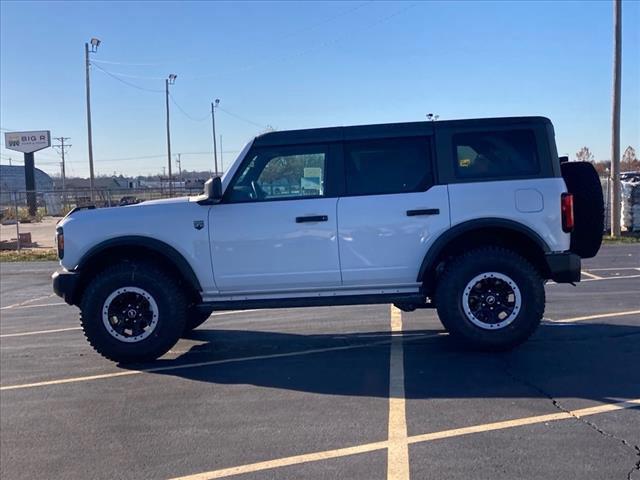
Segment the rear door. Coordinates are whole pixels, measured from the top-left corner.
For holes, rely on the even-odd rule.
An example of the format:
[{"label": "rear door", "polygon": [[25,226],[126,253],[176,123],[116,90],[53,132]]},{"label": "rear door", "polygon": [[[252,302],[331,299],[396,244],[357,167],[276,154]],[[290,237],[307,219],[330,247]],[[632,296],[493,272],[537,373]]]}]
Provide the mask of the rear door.
[{"label": "rear door", "polygon": [[253,147],[226,190],[223,201],[210,209],[210,234],[214,276],[217,287],[221,292],[263,293],[301,291],[310,289],[339,287],[341,282],[338,253],[336,207],[337,199],[333,192],[331,146],[318,144],[280,147]]},{"label": "rear door", "polygon": [[420,265],[428,249],[438,236],[449,227],[449,212],[447,186],[435,184],[435,174],[432,156],[432,135],[344,141],[345,195],[338,200],[338,220],[339,246],[343,285],[384,286],[416,286]]}]

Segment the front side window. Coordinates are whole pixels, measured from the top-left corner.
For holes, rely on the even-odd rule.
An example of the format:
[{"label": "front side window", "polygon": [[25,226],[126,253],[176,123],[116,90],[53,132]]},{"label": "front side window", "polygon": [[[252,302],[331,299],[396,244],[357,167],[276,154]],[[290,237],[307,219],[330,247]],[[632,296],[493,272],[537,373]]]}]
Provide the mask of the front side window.
[{"label": "front side window", "polygon": [[230,190],[229,201],[234,202],[261,201],[283,199],[322,197],[326,195],[325,190],[325,182],[327,151],[326,146],[299,146],[301,147],[267,148],[257,148],[247,154],[250,159],[236,178]]},{"label": "front side window", "polygon": [[426,190],[433,182],[430,151],[428,139],[423,137],[409,137],[345,142],[345,159],[346,191],[348,195],[370,195],[415,192]]},{"label": "front side window", "polygon": [[540,169],[534,132],[530,130],[505,130],[507,131],[479,132],[472,132],[460,133],[453,135],[455,170],[456,177],[463,179],[470,178],[486,178],[519,177],[536,174]]}]

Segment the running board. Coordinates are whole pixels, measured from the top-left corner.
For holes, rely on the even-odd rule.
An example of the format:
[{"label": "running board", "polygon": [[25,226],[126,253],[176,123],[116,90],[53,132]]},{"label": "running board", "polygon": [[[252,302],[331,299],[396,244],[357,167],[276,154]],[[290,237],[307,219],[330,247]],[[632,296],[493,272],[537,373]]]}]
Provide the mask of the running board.
[{"label": "running board", "polygon": [[359,295],[323,296],[313,297],[303,297],[272,299],[256,299],[204,302],[195,308],[206,310],[237,310],[283,308],[356,305],[379,304],[399,304],[403,305],[428,306],[425,302],[425,297],[418,293],[413,293],[409,294],[393,294]]}]

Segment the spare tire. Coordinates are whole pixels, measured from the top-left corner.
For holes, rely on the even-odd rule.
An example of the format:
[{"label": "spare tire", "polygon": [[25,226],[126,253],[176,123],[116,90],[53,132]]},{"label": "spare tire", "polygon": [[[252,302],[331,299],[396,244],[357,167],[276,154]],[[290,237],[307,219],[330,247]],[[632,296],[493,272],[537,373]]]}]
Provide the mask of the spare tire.
[{"label": "spare tire", "polygon": [[604,202],[602,188],[598,174],[593,165],[588,162],[577,162],[566,162],[561,164],[561,170],[568,192],[573,195],[574,217],[574,229],[571,235],[570,250],[583,258],[591,258],[595,256],[600,248],[604,231]]}]

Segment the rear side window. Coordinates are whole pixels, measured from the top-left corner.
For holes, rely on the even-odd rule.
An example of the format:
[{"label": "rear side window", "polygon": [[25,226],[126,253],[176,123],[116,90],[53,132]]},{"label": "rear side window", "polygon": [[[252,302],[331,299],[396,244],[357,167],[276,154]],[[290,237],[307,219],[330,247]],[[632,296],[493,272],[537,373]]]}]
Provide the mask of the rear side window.
[{"label": "rear side window", "polygon": [[406,138],[395,138],[361,141],[345,142],[345,165],[346,191],[347,195],[367,195],[401,193],[423,191],[433,184],[433,179],[429,140],[424,137],[410,137]]},{"label": "rear side window", "polygon": [[527,176],[539,173],[540,167],[537,151],[535,135],[532,130],[516,130],[492,131],[459,133],[453,135],[454,153],[454,168],[456,177],[461,179],[476,178],[503,178]]}]

